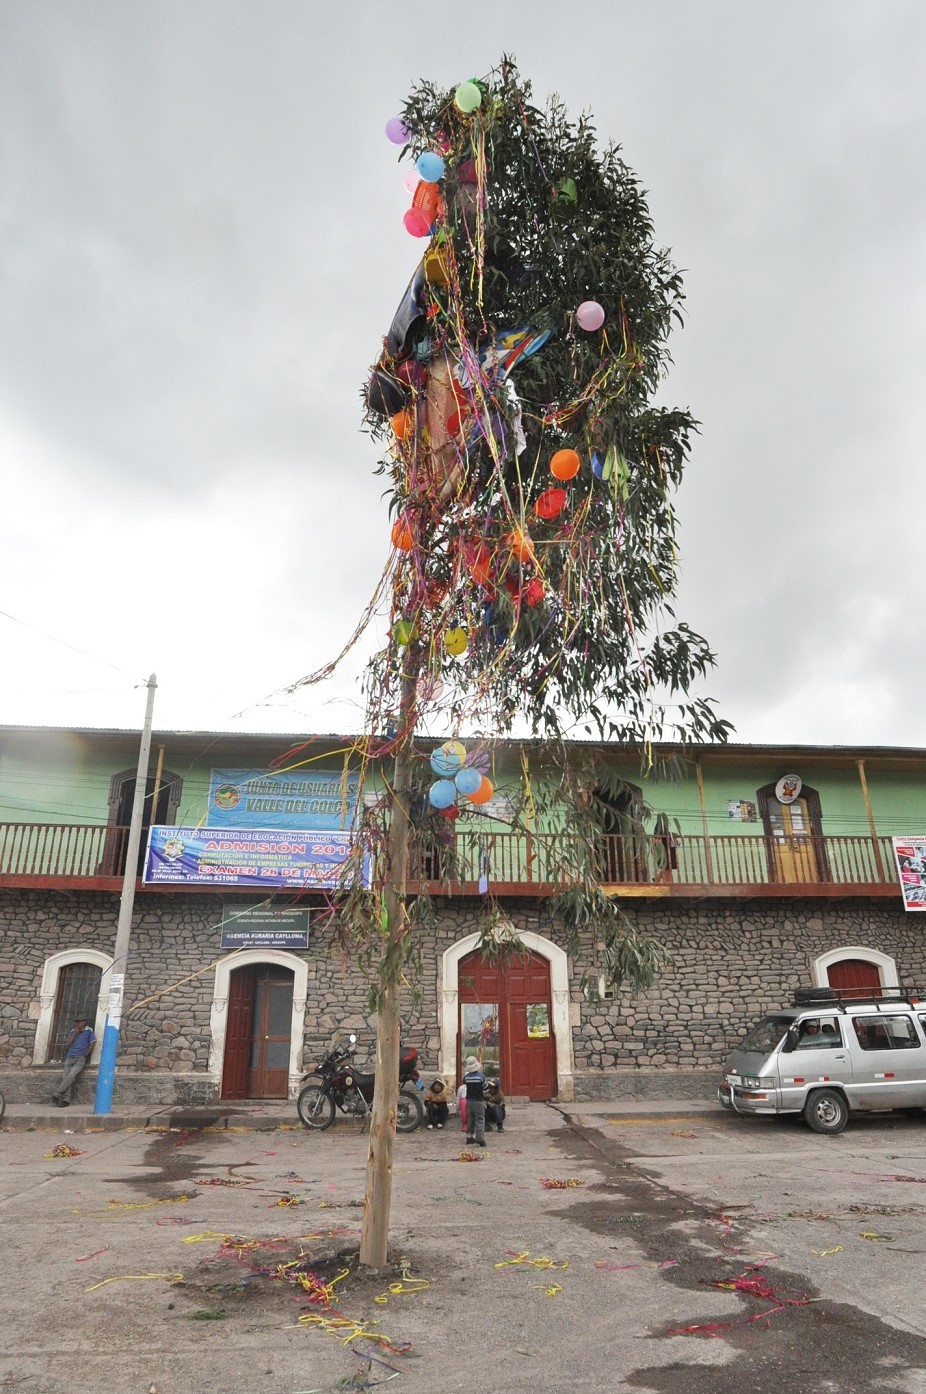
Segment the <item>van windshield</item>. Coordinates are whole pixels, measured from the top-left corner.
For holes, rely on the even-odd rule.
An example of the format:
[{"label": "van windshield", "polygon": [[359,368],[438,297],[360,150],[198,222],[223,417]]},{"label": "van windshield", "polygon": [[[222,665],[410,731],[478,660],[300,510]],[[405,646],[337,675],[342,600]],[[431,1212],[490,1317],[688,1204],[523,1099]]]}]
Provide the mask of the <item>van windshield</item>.
[{"label": "van windshield", "polygon": [[773,1016],[765,1019],[754,1027],[743,1040],[739,1046],[739,1050],[768,1054],[778,1047],[792,1022],[791,1018],[780,1016]]}]

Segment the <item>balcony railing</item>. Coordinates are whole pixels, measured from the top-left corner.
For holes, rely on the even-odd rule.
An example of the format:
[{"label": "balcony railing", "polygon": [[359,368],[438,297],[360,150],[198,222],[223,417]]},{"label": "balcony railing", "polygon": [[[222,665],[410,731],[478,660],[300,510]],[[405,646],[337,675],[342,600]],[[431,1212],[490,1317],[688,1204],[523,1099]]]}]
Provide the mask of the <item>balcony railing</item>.
[{"label": "balcony railing", "polygon": [[[599,852],[598,874],[602,883],[638,895],[804,895],[899,894],[890,837],[855,836],[774,839],[759,835],[703,836],[684,834],[661,840],[608,835]],[[548,895],[564,883],[562,836],[550,833],[502,832],[480,834],[458,831],[454,846],[416,854],[409,869],[412,886],[425,882],[434,889],[473,893],[483,877],[495,894]],[[0,885],[117,889],[124,871],[129,829],[103,825],[61,825],[0,823]]]}]

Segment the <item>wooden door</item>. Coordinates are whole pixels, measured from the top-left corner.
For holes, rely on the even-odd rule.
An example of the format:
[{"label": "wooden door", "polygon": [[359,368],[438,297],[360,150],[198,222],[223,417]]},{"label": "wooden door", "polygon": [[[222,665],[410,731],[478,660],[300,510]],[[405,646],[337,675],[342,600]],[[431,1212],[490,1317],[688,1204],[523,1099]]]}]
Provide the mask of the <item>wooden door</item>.
[{"label": "wooden door", "polygon": [[876,965],[868,961],[852,959],[846,959],[830,965],[827,970],[827,976],[830,987],[841,990],[841,995],[845,998],[867,998],[880,997],[882,993],[882,986],[879,969]]},{"label": "wooden door", "polygon": [[529,952],[501,963],[486,963],[478,952],[470,955],[460,962],[458,982],[460,1009],[458,1044],[461,1065],[466,1054],[476,1054],[490,1075],[497,1074],[506,1093],[542,1101],[554,1097],[557,1091],[555,1040],[553,1034],[549,962],[540,955]]},{"label": "wooden door", "polygon": [[292,1030],[292,1011],[294,976],[291,971],[274,966],[268,966],[255,969],[253,1016],[248,1091],[249,1098],[286,1098],[288,1093]]},{"label": "wooden door", "polygon": [[785,883],[808,883],[818,881],[819,875],[813,841],[809,807],[806,798],[799,798],[787,805],[771,797],[768,801],[768,815],[769,832],[772,842],[775,879]]},{"label": "wooden door", "polygon": [[251,1048],[254,995],[254,968],[243,967],[233,971],[230,976],[228,1002],[226,1016],[226,1033],[222,1081],[222,1099],[243,1099],[248,1097],[248,1071]]}]

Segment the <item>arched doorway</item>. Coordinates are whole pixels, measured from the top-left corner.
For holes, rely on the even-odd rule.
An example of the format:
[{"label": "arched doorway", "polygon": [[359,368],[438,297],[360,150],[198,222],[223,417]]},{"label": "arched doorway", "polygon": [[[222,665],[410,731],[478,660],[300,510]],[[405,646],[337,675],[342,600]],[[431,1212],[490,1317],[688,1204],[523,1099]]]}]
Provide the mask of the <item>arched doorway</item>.
[{"label": "arched doorway", "polygon": [[499,1077],[504,1093],[541,1101],[554,1097],[557,1091],[556,1054],[552,1020],[552,998],[549,960],[525,948],[524,952],[499,963],[498,959],[486,960],[478,950],[461,960],[458,972],[459,994],[458,1069],[468,1054],[476,1055],[487,1075]]},{"label": "arched doorway", "polygon": [[275,964],[246,965],[232,972],[230,976],[222,1083],[222,1098],[229,1099],[287,1098],[288,1093],[294,978],[292,971]]},{"label": "arched doorway", "polygon": [[230,954],[216,965],[214,996],[210,1016],[211,1038],[208,1070],[218,1094],[224,1098],[295,1097],[302,1074],[306,1000],[308,988],[308,963],[294,954],[274,949],[245,949]]},{"label": "arched doorway", "polygon": [[819,956],[814,965],[815,985],[832,987],[840,990],[845,997],[880,997],[886,989],[897,989],[899,985],[895,960],[880,952],[861,946],[847,946]]}]

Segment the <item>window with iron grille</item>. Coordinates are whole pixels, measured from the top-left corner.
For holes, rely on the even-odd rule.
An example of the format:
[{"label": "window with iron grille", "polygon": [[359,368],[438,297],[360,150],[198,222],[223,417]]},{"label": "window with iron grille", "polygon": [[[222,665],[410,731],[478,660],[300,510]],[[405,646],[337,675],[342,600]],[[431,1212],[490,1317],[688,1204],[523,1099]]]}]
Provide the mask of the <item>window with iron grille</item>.
[{"label": "window with iron grille", "polygon": [[75,1016],[85,1015],[90,1025],[94,1026],[102,973],[102,969],[95,964],[78,962],[62,967],[59,974],[52,1031],[49,1043],[48,1062],[63,1061],[65,1053],[65,1043],[74,1023]]}]

